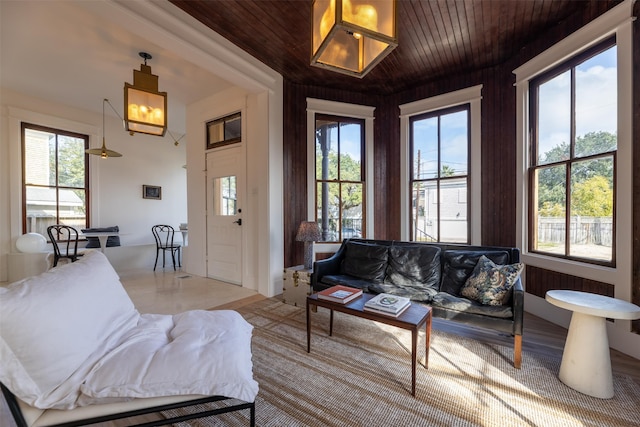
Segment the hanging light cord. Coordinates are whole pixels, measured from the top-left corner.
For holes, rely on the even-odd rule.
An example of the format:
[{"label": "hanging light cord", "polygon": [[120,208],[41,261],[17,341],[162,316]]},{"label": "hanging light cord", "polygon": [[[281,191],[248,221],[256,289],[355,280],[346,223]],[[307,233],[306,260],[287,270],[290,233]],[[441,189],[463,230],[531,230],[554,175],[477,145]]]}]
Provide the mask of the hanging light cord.
[{"label": "hanging light cord", "polygon": [[180,138],[176,139],[176,138],[168,128],[167,131],[174,141],[174,145],[177,146],[179,145],[179,141],[186,136],[186,133],[181,136]]}]

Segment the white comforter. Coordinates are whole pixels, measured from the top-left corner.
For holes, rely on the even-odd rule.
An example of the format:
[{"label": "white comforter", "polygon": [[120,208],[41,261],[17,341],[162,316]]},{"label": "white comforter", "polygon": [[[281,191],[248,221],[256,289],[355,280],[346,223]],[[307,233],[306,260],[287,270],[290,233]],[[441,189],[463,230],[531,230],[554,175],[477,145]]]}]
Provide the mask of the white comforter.
[{"label": "white comforter", "polygon": [[140,398],[187,394],[218,395],[240,399],[249,402],[254,401],[258,391],[258,384],[252,377],[251,343],[252,326],[235,311],[198,311],[188,311],[174,316],[151,314],[141,315],[137,326],[123,335],[120,343],[94,364],[89,373],[79,386],[78,406],[110,401],[114,398]]}]

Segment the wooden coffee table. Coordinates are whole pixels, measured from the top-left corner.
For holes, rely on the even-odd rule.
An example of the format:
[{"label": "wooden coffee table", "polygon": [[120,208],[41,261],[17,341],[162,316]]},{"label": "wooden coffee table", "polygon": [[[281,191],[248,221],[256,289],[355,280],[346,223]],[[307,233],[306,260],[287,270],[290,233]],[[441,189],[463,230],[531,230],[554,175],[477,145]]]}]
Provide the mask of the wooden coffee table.
[{"label": "wooden coffee table", "polygon": [[415,396],[416,382],[418,332],[422,325],[425,325],[425,331],[426,335],[425,344],[425,369],[428,368],[428,361],[431,329],[432,317],[431,308],[420,304],[414,303],[398,317],[389,316],[363,310],[364,303],[375,296],[370,294],[365,294],[346,304],[343,304],[325,300],[318,299],[317,294],[313,294],[307,297],[306,304],[307,339],[307,352],[310,352],[311,344],[311,307],[323,307],[330,310],[330,324],[329,335],[332,336],[334,311],[336,311],[363,318],[411,331],[412,335],[412,348],[411,352],[412,358],[412,395]]}]

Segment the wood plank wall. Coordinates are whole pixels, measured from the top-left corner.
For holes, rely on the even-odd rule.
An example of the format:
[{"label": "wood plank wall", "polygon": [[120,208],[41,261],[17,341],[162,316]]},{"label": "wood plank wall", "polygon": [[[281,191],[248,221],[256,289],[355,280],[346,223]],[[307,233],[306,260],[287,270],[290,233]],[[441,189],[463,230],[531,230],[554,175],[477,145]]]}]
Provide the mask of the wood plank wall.
[{"label": "wood plank wall", "polygon": [[[302,264],[302,243],[294,241],[299,222],[306,219],[306,97],[373,106],[376,107],[375,114],[374,181],[375,237],[382,239],[398,239],[400,231],[400,147],[399,105],[476,85],[482,84],[482,212],[482,245],[516,246],[516,189],[515,185],[516,147],[515,91],[513,70],[603,13],[613,5],[608,2],[589,2],[581,11],[523,47],[517,56],[496,67],[453,76],[386,97],[363,93],[325,89],[321,87],[298,85],[285,81],[284,144],[284,173],[285,215],[284,222],[285,266]],[[613,296],[613,286],[571,276],[539,268],[527,267],[526,290],[543,297],[546,291],[564,286]],[[633,297],[636,304],[640,304],[640,207],[634,203],[634,216]],[[634,27],[634,71],[635,81],[640,77],[640,24],[636,21]],[[634,123],[640,123],[640,90],[637,83],[634,87]],[[634,197],[640,197],[640,171],[634,167]],[[640,150],[634,150],[634,164],[640,164]],[[640,141],[640,131],[634,126],[634,141]],[[636,16],[640,11],[640,6],[635,4]]]}]

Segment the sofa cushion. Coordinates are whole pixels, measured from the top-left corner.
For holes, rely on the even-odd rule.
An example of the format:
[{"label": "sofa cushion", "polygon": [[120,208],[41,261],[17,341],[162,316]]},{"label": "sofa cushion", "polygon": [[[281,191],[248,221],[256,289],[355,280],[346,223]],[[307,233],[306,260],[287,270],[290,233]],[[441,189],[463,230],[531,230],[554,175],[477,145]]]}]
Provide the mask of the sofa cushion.
[{"label": "sofa cushion", "polygon": [[340,273],[345,274],[376,283],[380,283],[384,280],[388,257],[388,246],[348,241],[346,245],[345,255],[340,267]]},{"label": "sofa cushion", "polygon": [[389,248],[388,255],[388,264],[384,281],[387,284],[410,288],[430,288],[434,290],[433,295],[438,291],[440,284],[440,248],[436,246],[422,245],[393,245]]},{"label": "sofa cushion", "polygon": [[510,263],[510,256],[508,252],[504,251],[489,251],[457,250],[445,250],[441,256],[443,264],[442,281],[439,291],[448,293],[452,295],[459,295],[460,290],[468,278],[472,273],[480,258],[484,255],[496,264],[505,265]]},{"label": "sofa cushion", "polygon": [[431,306],[466,313],[482,315],[499,318],[509,319],[513,319],[513,309],[509,306],[495,306],[483,305],[475,301],[446,293],[444,292],[438,292],[432,299]]},{"label": "sofa cushion", "polygon": [[[92,228],[81,229],[82,233],[101,232],[119,232],[119,226],[112,226],[114,227]],[[87,241],[86,248],[100,248],[100,243],[98,237],[86,237]],[[120,236],[109,236],[107,239],[106,247],[120,246]]]},{"label": "sofa cushion", "polygon": [[465,297],[479,302],[485,305],[497,306],[504,305],[509,299],[513,285],[520,275],[523,268],[523,264],[519,263],[508,265],[497,265],[483,255],[479,260],[471,275],[461,289],[460,294]]},{"label": "sofa cushion", "polygon": [[347,286],[356,288],[361,289],[365,292],[369,292],[372,284],[370,281],[361,279],[353,276],[347,275],[324,275],[321,280],[321,284],[325,285],[328,287],[339,285]]},{"label": "sofa cushion", "polygon": [[432,298],[439,292],[436,289],[419,284],[398,285],[387,283],[376,283],[370,285],[368,291],[375,294],[382,293],[386,293],[409,298],[413,301],[417,301],[427,303],[431,302]]},{"label": "sofa cushion", "polygon": [[0,361],[0,380],[18,397],[29,405],[41,408],[57,407],[64,408],[71,406],[77,397],[78,389],[77,379],[87,374],[78,371],[89,363],[96,353],[103,353],[116,344],[121,334],[138,323],[139,314],[120,282],[118,276],[102,253],[98,251],[89,251],[79,261],[59,266],[40,275],[18,281],[6,287],[0,287]]}]

